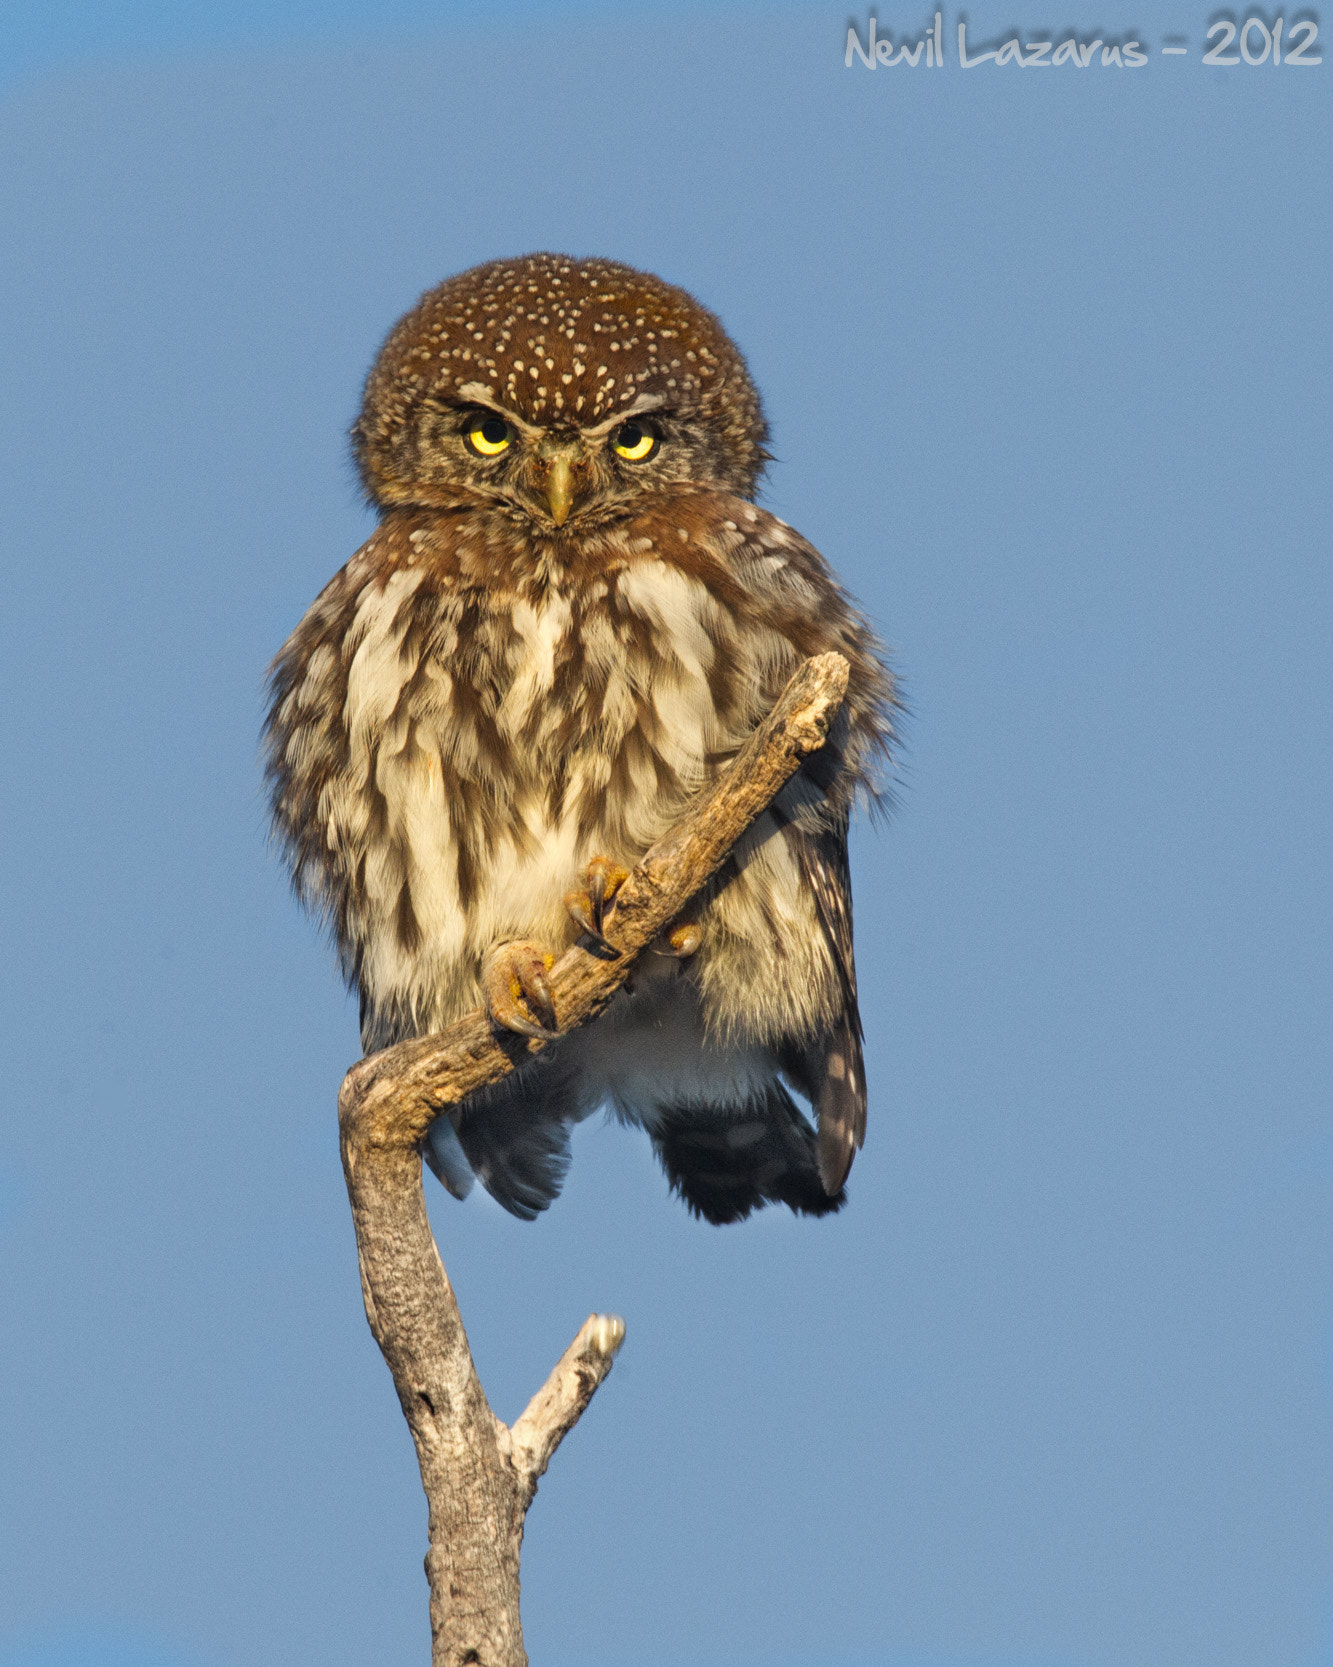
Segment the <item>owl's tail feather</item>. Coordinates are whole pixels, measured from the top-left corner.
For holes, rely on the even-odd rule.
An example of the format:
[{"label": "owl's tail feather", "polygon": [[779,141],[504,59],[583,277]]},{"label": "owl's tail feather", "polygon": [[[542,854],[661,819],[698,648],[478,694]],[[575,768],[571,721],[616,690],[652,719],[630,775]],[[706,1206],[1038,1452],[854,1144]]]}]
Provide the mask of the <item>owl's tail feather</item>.
[{"label": "owl's tail feather", "polygon": [[693,1105],[662,1109],[653,1120],[653,1146],[672,1187],[694,1214],[718,1225],[745,1219],[753,1210],[771,1203],[783,1203],[799,1214],[822,1215],[839,1210],[847,1199],[841,1187],[830,1197],[821,1180],[815,1132],[784,1088],[773,1082],[762,1096],[739,1106]]},{"label": "owl's tail feather", "polygon": [[452,1118],[446,1114],[436,1118],[429,1128],[423,1147],[423,1158],[437,1178],[456,1199],[465,1199],[471,1191],[475,1181],[475,1174],[462,1147]]},{"label": "owl's tail feather", "polygon": [[474,1094],[463,1105],[457,1129],[449,1115],[438,1117],[429,1130],[423,1149],[425,1160],[447,1189],[458,1198],[466,1197],[475,1177],[508,1212],[523,1220],[534,1220],[559,1194],[570,1163],[569,1125],[584,1113],[573,1102],[563,1073],[522,1071]]}]

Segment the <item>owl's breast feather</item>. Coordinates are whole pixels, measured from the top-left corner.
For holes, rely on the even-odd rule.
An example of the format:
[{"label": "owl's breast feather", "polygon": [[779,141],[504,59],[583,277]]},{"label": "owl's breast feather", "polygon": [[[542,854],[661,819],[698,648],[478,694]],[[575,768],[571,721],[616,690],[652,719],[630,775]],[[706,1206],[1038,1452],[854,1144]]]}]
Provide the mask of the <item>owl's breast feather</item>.
[{"label": "owl's breast feather", "polygon": [[[409,1015],[413,1027],[443,1023],[475,1003],[480,959],[499,939],[534,936],[558,948],[573,935],[561,899],[593,854],[632,863],[664,831],[691,795],[736,751],[802,654],[851,643],[864,660],[875,645],[813,551],[781,522],[726,494],[689,492],[591,540],[563,570],[516,546],[510,526],[487,585],[472,582],[490,547],[484,528],[422,514],[392,518],[316,602],[278,660],[269,740],[276,817],[308,894],[329,910],[347,969],[371,1004]],[[793,916],[784,875],[763,859],[730,901],[731,936],[768,940],[776,918]],[[766,976],[762,955],[749,955],[755,978]]]}]

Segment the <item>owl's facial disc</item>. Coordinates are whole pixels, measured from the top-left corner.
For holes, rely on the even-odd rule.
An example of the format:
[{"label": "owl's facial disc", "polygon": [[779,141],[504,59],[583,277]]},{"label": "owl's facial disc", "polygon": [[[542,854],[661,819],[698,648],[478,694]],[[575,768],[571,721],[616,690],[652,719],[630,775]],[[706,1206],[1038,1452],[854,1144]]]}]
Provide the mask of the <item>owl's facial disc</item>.
[{"label": "owl's facial disc", "polygon": [[510,406],[499,404],[486,386],[470,383],[461,388],[467,403],[429,399],[422,404],[408,487],[401,498],[454,485],[523,513],[544,526],[557,528],[624,513],[640,492],[658,487],[664,479],[689,479],[692,465],[688,423],[667,406],[661,394],[642,393],[600,423],[583,427],[568,418],[540,426]]}]

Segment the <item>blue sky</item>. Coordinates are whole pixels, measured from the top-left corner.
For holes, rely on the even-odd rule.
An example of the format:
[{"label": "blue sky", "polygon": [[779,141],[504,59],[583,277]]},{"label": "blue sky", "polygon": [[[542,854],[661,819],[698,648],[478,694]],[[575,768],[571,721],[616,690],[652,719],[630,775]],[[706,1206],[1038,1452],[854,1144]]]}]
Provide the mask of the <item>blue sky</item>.
[{"label": "blue sky", "polygon": [[[407,1432],[363,1317],[335,1140],[334,1093],[357,1048],[354,1008],[266,850],[255,759],[264,666],[317,590],[366,536],[343,443],[374,348],[421,289],[480,259],[542,246],[621,257],[689,286],[730,325],[766,395],[777,455],[764,500],[822,547],[891,641],[912,708],[895,819],[854,836],[858,955],[869,1042],[872,1130],[841,1217],[708,1230],[671,1200],[640,1139],[596,1122],[581,1129],[566,1194],[535,1226],[431,1192],[432,1211],[489,1396],[512,1418],[591,1308],[623,1312],[630,1336],[614,1374],[546,1477],[527,1526],[524,1618],[534,1662],[655,1667],[1314,1667],[1331,1656],[1330,650],[1327,66],[1203,66],[1204,8],[970,7],[969,40],[1139,38],[1145,67],[958,68],[947,9],[943,69],[843,67],[848,14],[834,6],[472,9],[349,1],[340,7],[9,7],[0,26],[0,489],[3,493],[3,1107],[0,1114],[0,1667],[331,1667],[425,1660],[424,1510]],[[884,4],[876,26],[910,44],[931,11]]]}]

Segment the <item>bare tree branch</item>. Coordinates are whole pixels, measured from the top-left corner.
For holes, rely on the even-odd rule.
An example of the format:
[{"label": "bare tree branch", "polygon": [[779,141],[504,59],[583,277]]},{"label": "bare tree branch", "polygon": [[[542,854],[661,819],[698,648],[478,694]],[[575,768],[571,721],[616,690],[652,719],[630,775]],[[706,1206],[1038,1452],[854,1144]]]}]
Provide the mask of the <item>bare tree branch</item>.
[{"label": "bare tree branch", "polygon": [[[339,1095],[342,1156],[353,1214],[367,1317],[390,1370],[416,1446],[429,1509],[430,1548],[427,1556],[434,1667],[526,1667],[519,1617],[519,1557],[526,1510],[551,1457],[607,1374],[625,1333],[623,1320],[592,1315],[511,1430],[492,1413],[477,1377],[458,1308],[430,1229],[421,1183],[420,1144],[433,1118],[475,1090],[500,1079],[548,1044],[498,1034],[485,1012],[477,1009],[442,1033],[397,1045],[362,1061],[348,1072]],[[562,1034],[598,1015],[624,983],[640,954],[683,910],[807,756],[822,746],[845,693],[849,665],[838,653],[807,660],[737,757],[634,869],[620,889],[605,933],[620,955],[611,959],[574,945],[557,962],[549,980]]]},{"label": "bare tree branch", "polygon": [[559,1443],[578,1420],[609,1371],[625,1335],[625,1322],[616,1315],[590,1315],[544,1384],[509,1431],[510,1456],[531,1497]]}]

